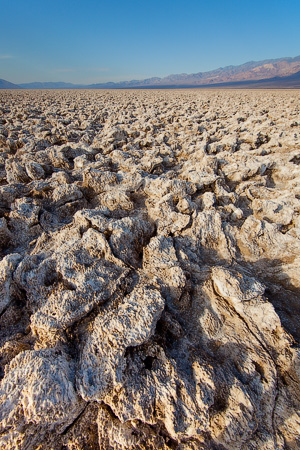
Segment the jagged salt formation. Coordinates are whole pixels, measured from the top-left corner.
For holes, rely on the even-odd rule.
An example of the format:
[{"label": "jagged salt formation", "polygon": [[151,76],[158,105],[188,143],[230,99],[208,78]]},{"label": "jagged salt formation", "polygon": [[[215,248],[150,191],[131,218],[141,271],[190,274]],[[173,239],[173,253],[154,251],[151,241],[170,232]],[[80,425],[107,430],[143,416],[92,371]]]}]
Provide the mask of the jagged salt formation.
[{"label": "jagged salt formation", "polygon": [[148,91],[60,91],[52,92],[2,91],[0,109],[0,330],[1,382],[0,387],[1,449],[32,450],[81,450],[90,449],[113,450],[202,450],[293,450],[300,447],[300,349],[300,214],[300,94],[296,91]]}]

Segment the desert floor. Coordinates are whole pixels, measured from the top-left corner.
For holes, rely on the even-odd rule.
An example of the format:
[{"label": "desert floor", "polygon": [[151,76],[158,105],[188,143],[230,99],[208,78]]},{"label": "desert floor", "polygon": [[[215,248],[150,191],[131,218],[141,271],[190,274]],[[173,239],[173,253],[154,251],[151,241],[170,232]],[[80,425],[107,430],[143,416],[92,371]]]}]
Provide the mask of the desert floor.
[{"label": "desert floor", "polygon": [[111,91],[4,91],[0,91],[0,354],[1,358],[0,413],[1,423],[0,448],[19,450],[132,450],[283,450],[300,448],[300,276],[300,91],[143,90]]}]

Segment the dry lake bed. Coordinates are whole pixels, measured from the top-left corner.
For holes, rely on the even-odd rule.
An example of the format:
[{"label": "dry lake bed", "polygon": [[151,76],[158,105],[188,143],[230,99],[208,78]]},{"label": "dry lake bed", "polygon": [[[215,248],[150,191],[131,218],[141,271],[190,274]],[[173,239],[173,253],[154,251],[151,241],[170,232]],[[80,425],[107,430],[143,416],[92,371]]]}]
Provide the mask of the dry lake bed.
[{"label": "dry lake bed", "polygon": [[295,450],[300,448],[300,91],[143,90],[137,91],[4,91],[0,91],[0,340],[1,374],[0,395],[0,450]]}]

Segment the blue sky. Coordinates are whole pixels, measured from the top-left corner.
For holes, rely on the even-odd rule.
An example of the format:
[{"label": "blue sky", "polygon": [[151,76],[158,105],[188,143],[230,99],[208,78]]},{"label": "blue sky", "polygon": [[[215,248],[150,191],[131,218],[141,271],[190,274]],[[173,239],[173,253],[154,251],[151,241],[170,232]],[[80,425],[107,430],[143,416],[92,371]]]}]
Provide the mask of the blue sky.
[{"label": "blue sky", "polygon": [[140,79],[155,76],[166,76],[173,73],[194,73],[231,65],[241,64],[248,61],[300,55],[300,0],[251,0],[197,0],[154,0],[150,1],[142,0],[97,0],[0,0],[0,77],[15,83],[35,81],[64,81],[86,83]]}]

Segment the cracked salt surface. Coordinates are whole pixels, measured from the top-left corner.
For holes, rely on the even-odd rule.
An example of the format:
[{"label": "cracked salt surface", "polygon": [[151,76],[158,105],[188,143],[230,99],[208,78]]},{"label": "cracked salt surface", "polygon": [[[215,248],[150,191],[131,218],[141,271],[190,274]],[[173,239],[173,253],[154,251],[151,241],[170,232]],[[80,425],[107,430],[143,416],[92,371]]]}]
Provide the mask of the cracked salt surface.
[{"label": "cracked salt surface", "polygon": [[300,126],[299,91],[199,91],[195,90],[151,91],[11,91],[0,91],[0,332],[1,382],[0,387],[1,449],[103,450],[150,449],[206,450],[293,449],[300,447],[299,379],[300,303],[299,269],[300,265]]}]

